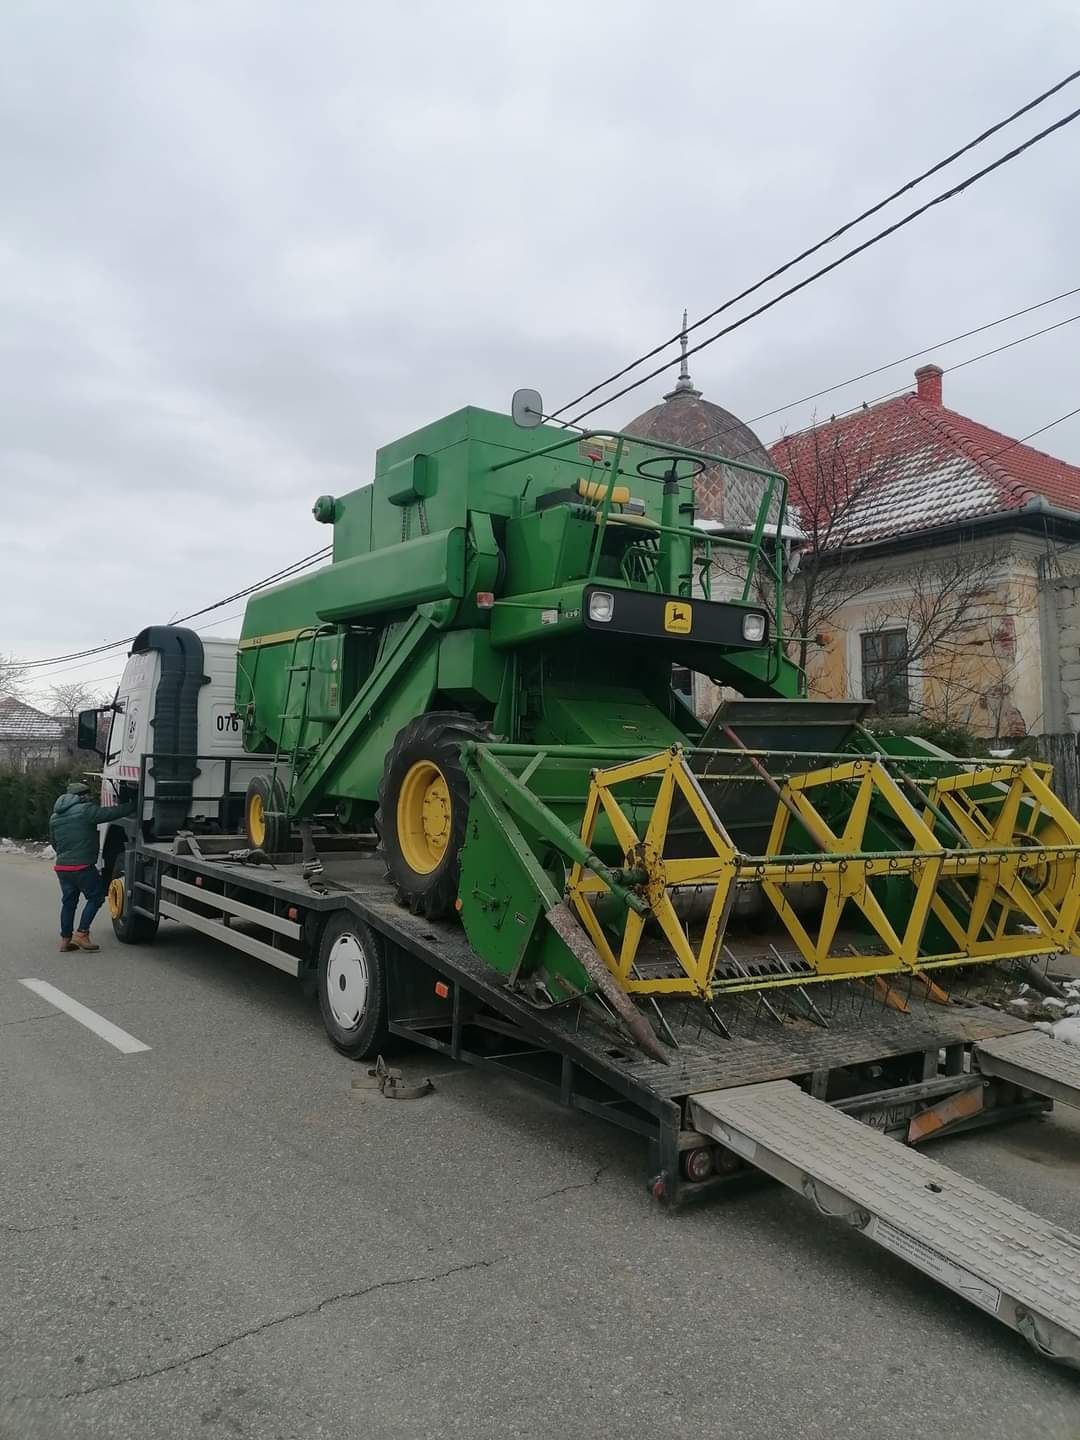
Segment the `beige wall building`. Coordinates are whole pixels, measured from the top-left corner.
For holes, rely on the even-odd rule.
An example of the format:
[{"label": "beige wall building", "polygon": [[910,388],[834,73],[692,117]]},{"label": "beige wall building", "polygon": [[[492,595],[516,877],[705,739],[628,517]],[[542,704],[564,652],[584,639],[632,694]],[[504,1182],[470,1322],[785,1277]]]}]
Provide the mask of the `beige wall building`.
[{"label": "beige wall building", "polygon": [[917,391],[786,438],[771,448],[772,461],[791,478],[792,497],[807,535],[799,574],[789,588],[789,628],[809,635],[804,658],[813,695],[873,697],[881,714],[959,725],[987,738],[1080,730],[1080,469],[947,409],[942,402],[942,372],[934,365],[916,371]]},{"label": "beige wall building", "polygon": [[[881,716],[954,725],[988,738],[1080,731],[1080,469],[944,407],[941,369],[931,364],[917,370],[915,391],[784,438],[768,450],[744,422],[702,396],[691,380],[684,357],[680,377],[662,401],[624,427],[629,433],[706,450],[789,476],[789,512],[781,542],[798,551],[796,574],[788,581],[784,631],[795,636],[789,652],[804,662],[812,696],[873,698]],[[731,466],[715,466],[696,480],[698,521],[707,530],[739,534],[751,525],[761,494],[761,481]],[[700,715],[707,719],[721,697],[719,688],[701,676],[685,677]],[[741,591],[731,563],[718,562],[711,579],[715,599]]]}]

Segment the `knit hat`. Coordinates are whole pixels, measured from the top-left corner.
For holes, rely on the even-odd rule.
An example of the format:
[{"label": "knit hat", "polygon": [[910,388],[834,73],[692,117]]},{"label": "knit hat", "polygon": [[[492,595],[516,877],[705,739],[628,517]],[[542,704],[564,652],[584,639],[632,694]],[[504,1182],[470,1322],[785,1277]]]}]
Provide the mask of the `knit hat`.
[{"label": "knit hat", "polygon": [[67,785],[67,793],[73,795],[80,796],[89,794],[89,788],[86,783],[78,781],[73,781]]}]

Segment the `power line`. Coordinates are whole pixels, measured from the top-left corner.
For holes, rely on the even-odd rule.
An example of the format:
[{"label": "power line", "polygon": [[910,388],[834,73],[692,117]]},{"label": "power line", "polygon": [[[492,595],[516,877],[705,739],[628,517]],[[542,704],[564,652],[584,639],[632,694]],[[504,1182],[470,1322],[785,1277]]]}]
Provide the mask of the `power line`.
[{"label": "power line", "polygon": [[1080,413],[1080,405],[1074,409],[1060,416],[1017,440],[1012,441],[1007,445],[991,453],[988,458],[994,459],[1012,449],[1024,444],[1031,439],[1053,428]]},{"label": "power line", "polygon": [[[332,552],[332,546],[326,546],[247,587],[173,621],[174,625],[182,624],[249,595],[279,580],[286,579],[325,558]],[[59,666],[67,666],[69,662],[106,653],[131,643],[135,636],[130,636],[65,655],[17,662],[20,668],[31,669]]]},{"label": "power line", "polygon": [[[112,654],[108,656],[100,656],[77,665],[65,666],[53,674],[66,675],[91,668],[105,660],[112,664]],[[84,683],[93,686],[101,685],[120,680],[123,671],[115,674],[87,677]],[[198,627],[197,633],[201,634],[210,629],[238,618],[242,615],[243,611],[237,611],[231,615],[223,617],[206,625]]]},{"label": "power line", "polygon": [[[57,667],[57,671],[49,673],[66,674],[91,668],[105,660],[110,663],[114,661],[111,653],[93,658],[76,665]],[[208,630],[236,619],[243,615],[243,611],[237,611],[230,615],[223,617],[208,624],[197,627],[196,633],[201,635]],[[92,682],[119,677],[109,676],[105,677],[89,677]]]},{"label": "power line", "polygon": [[[704,437],[699,444],[703,447],[729,434],[875,375],[997,326],[1080,292],[1079,286],[1045,300],[930,345],[821,389],[743,421],[733,416],[731,424],[721,426]],[[948,374],[1080,320],[1080,313],[1054,324],[1026,334],[943,369],[943,374]],[[910,390],[910,384],[905,384],[841,412],[829,419],[841,418]],[[751,451],[743,451],[725,458],[738,461]]]},{"label": "power line", "polygon": [[182,624],[221,607],[236,600],[244,598],[278,580],[287,578],[329,556],[332,552],[333,546],[329,545],[297,562],[249,587],[240,590],[226,597],[176,620],[172,624]]},{"label": "power line", "polygon": [[[1044,307],[1061,299],[1080,293],[1080,287],[1075,287],[1050,298],[925,347],[826,387],[751,418],[746,423],[751,425],[880,373],[995,327]],[[1046,333],[1059,327],[1054,325],[1021,337],[995,350],[990,350],[950,368],[955,369]],[[1067,324],[1080,317],[1074,316],[1060,324]],[[723,433],[717,430],[714,435]]]},{"label": "power line", "polygon": [[1079,108],[1074,110],[962,181],[937,195],[900,219],[786,289],[688,350],[681,356],[664,363],[576,416],[567,424],[576,425],[591,414],[634,390],[694,354],[734,331],[914,221],[934,207],[956,197],[981,180],[1075,120],[1080,114]]},{"label": "power line", "polygon": [[[1014,121],[1038,106],[1080,77],[1078,69],[943,159],[819,241],[693,323],[685,332],[696,329],[789,270],[882,209]],[[552,419],[588,398],[607,385],[614,382],[679,340],[684,332],[680,331],[555,411]]]},{"label": "power line", "polygon": [[[1067,320],[1058,320],[1056,325],[1047,325],[1041,330],[1033,330],[1026,336],[1019,336],[1014,340],[1010,340],[1002,346],[996,346],[990,350],[985,350],[977,356],[970,356],[965,360],[959,360],[942,370],[942,374],[952,374],[979,360],[988,360],[992,356],[997,356],[1006,350],[1011,350],[1015,346],[1022,346],[1025,340],[1036,340],[1041,336],[1048,336],[1051,330],[1058,330],[1065,325],[1071,325],[1080,319],[1080,314],[1068,315]],[[883,395],[876,395],[873,400],[865,400],[858,405],[852,405],[850,409],[844,410],[834,416],[829,416],[829,420],[841,420],[880,403],[884,400],[891,400],[894,396],[903,395],[913,387],[908,384],[902,384],[895,390],[886,390]],[[916,354],[927,354],[923,349]],[[856,379],[864,379],[860,375]],[[878,373],[871,370],[871,374]],[[816,428],[811,425],[809,429]],[[750,425],[756,422],[750,421]]]}]

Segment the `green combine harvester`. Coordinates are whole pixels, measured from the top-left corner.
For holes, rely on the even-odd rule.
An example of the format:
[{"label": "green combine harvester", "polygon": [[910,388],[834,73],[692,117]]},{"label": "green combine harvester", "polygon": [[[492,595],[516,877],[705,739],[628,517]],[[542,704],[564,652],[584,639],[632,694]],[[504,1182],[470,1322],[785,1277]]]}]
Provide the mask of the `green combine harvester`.
[{"label": "green combine harvester", "polygon": [[[785,477],[720,456],[614,433],[568,431],[467,407],[379,450],[373,484],[315,503],[315,519],[333,526],[333,563],[248,600],[238,658],[237,699],[247,751],[267,761],[246,795],[246,836],[260,851],[287,852],[292,830],[377,831],[399,902],[430,921],[458,914],[473,950],[535,1007],[585,999],[653,1058],[670,1053],[665,1007],[673,998],[700,1006],[723,1034],[728,997],[795,988],[813,1006],[811,985],[857,981],[885,992],[900,974],[934,997],[940,971],[1077,947],[1080,827],[1050,789],[1046,768],[1029,760],[959,760],[916,738],[873,735],[862,725],[867,703],[810,701],[783,639]],[[715,464],[756,476],[762,497],[750,535],[705,533],[694,526],[694,477]],[[703,725],[672,676],[690,670],[734,695]]]}]

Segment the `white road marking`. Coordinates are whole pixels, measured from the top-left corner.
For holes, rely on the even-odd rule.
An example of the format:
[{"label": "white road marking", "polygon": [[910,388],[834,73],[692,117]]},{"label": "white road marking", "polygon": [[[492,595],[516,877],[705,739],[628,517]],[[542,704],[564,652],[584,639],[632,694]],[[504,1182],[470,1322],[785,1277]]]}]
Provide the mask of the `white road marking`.
[{"label": "white road marking", "polygon": [[99,1014],[80,1003],[49,983],[38,979],[21,979],[20,983],[92,1031],[119,1050],[126,1054],[148,1051],[150,1047]]}]

